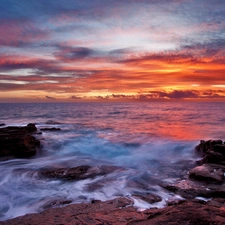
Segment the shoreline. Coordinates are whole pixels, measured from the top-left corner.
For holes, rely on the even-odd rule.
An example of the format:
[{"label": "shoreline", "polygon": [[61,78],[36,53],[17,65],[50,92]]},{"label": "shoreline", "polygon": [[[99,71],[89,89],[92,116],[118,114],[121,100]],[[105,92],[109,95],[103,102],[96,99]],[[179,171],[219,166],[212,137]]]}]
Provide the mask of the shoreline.
[{"label": "shoreline", "polygon": [[[196,161],[196,165],[190,169],[187,179],[177,181],[173,183],[160,183],[161,187],[182,197],[180,200],[168,202],[166,207],[158,209],[154,208],[145,210],[141,212],[136,209],[133,205],[132,199],[123,197],[103,202],[99,200],[94,200],[90,203],[73,204],[67,205],[70,202],[63,201],[58,203],[59,208],[49,208],[39,213],[29,214],[4,221],[0,221],[0,224],[6,225],[25,224],[98,224],[165,224],[171,222],[174,224],[207,224],[211,223],[218,224],[225,224],[225,189],[224,185],[225,179],[225,143],[221,140],[209,140],[207,141],[200,141],[200,144],[195,148],[196,156],[201,157],[201,160]],[[40,141],[33,136],[42,134],[37,129],[34,124],[29,124],[24,127],[6,127],[0,128],[0,141],[1,149],[0,154],[3,160],[11,159],[12,157],[27,158],[34,156],[40,147]],[[105,167],[93,168],[87,165],[63,170],[52,170],[44,171],[42,175],[59,179],[76,180],[91,178],[100,175],[109,173],[115,169],[121,169],[119,168]],[[48,132],[59,132],[53,127],[48,129]],[[152,200],[157,201],[157,198]]]}]

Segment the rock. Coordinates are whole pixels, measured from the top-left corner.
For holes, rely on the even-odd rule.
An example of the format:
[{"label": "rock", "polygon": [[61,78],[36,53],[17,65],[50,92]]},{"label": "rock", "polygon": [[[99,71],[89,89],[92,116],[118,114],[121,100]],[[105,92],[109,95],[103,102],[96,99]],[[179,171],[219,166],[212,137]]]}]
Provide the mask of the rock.
[{"label": "rock", "polygon": [[207,141],[201,140],[199,146],[198,144],[195,148],[195,150],[197,154],[198,155],[202,157],[204,157],[207,153],[208,150],[213,150],[215,145],[222,144],[223,144],[223,141],[221,140],[209,140]]},{"label": "rock", "polygon": [[189,171],[189,177],[202,181],[212,182],[221,183],[225,180],[224,179],[225,166],[220,165],[216,164],[203,164],[202,166],[198,166],[194,168]]},{"label": "rock", "polygon": [[213,146],[214,151],[218,153],[222,154],[223,157],[225,157],[225,144],[217,144]]},{"label": "rock", "polygon": [[30,157],[35,155],[36,154],[36,150],[38,149],[40,145],[40,141],[35,138],[35,137],[30,134],[34,132],[37,130],[37,129],[34,124],[28,124],[27,126],[23,127],[9,127],[1,128],[0,131],[0,157],[11,157],[11,156],[19,158]]},{"label": "rock", "polygon": [[222,140],[211,140],[205,141],[201,140],[199,145],[196,146],[195,150],[197,154],[198,155],[204,158],[200,159],[202,160],[197,161],[198,166],[199,165],[203,165],[204,163],[225,164],[225,145]]},{"label": "rock", "polygon": [[98,225],[102,224],[125,225],[144,225],[148,224],[155,225],[165,224],[176,225],[183,225],[187,224],[192,225],[221,224],[225,224],[225,208],[222,202],[208,204],[202,201],[197,200],[189,201],[183,201],[171,206],[161,209],[151,209],[139,212],[132,206],[133,202],[131,200],[124,198],[117,198],[117,199],[106,201],[105,202],[97,201],[92,204],[76,204],[65,206],[66,207],[48,209],[40,213],[34,214],[30,214],[9,220],[0,222],[1,225],[15,225],[19,224],[28,225],[35,225],[37,224],[42,225],[49,224],[47,225],[60,224],[89,224]]},{"label": "rock", "polygon": [[131,196],[137,199],[140,199],[151,204],[162,201],[162,198],[160,196],[150,193],[136,193]]},{"label": "rock", "polygon": [[170,184],[172,183],[168,184],[165,183],[163,187],[168,190],[175,193],[180,196],[186,199],[195,199],[196,197],[211,198],[213,197],[222,198],[225,196],[225,188],[223,185],[217,184],[212,184],[201,182],[196,181],[192,180],[180,180]]},{"label": "rock", "polygon": [[64,205],[68,205],[68,204],[72,203],[72,200],[66,199],[57,199],[53,200],[50,200],[47,202],[42,206],[42,210],[44,210],[48,208],[59,207]]},{"label": "rock", "polygon": [[218,207],[207,204],[201,201],[185,201],[178,204],[174,206],[170,206],[163,209],[159,209],[149,210],[145,211],[146,214],[149,214],[147,219],[145,219],[138,221],[133,221],[128,224],[130,225],[134,224],[137,225],[144,225],[148,224],[155,225],[165,224],[178,225],[182,224],[183,225],[195,225],[218,224],[224,224],[225,220],[224,207]]},{"label": "rock", "polygon": [[89,169],[92,167],[84,165],[86,166],[80,166],[72,168],[64,168],[49,170],[41,171],[41,175],[42,175],[48,178],[60,179],[71,180],[78,180],[85,179],[89,177],[87,173],[88,169]]},{"label": "rock", "polygon": [[33,132],[37,131],[37,129],[35,125],[36,124],[29,123],[26,127],[26,128],[28,132]]},{"label": "rock", "polygon": [[42,128],[39,130],[44,131],[60,131],[62,129],[53,127],[51,128]]},{"label": "rock", "polygon": [[224,159],[224,156],[220,153],[210,150],[208,150],[207,153],[204,158],[198,161],[197,160],[197,165],[203,165],[205,163],[214,163],[219,164],[223,163]]},{"label": "rock", "polygon": [[5,124],[4,123],[0,123],[0,126],[5,126]]},{"label": "rock", "polygon": [[81,166],[74,167],[72,168],[46,169],[41,171],[40,174],[40,175],[45,177],[48,178],[58,179],[67,180],[81,180],[89,178],[93,178],[97,176],[104,175],[110,173],[119,168],[120,167],[112,166],[97,166],[93,167],[85,165],[83,165]]}]

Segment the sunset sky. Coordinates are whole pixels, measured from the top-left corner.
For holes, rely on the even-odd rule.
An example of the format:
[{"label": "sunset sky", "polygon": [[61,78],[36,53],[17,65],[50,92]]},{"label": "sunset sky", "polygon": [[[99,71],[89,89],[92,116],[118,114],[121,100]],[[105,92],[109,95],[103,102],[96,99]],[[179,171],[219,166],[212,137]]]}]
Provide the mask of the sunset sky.
[{"label": "sunset sky", "polygon": [[69,101],[73,102],[91,100],[170,100],[184,99],[191,100],[225,100],[225,0],[220,0],[0,0],[0,102],[13,102],[28,101],[32,102],[49,101]]}]

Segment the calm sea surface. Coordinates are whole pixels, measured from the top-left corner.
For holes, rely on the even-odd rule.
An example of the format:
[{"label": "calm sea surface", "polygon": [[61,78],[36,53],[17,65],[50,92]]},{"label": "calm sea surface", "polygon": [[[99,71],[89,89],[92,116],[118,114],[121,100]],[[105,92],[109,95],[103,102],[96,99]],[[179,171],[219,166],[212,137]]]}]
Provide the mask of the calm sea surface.
[{"label": "calm sea surface", "polygon": [[[41,211],[55,201],[70,200],[74,203],[89,202],[94,199],[106,200],[121,196],[132,198],[139,209],[164,206],[170,198],[179,198],[153,182],[153,177],[166,182],[174,181],[181,178],[182,174],[177,165],[186,160],[194,162],[195,158],[193,149],[201,139],[225,139],[225,103],[168,103],[162,102],[160,103],[61,103],[25,104],[0,104],[0,123],[4,123],[8,126],[20,126],[35,123],[37,128],[52,127],[59,127],[62,131],[54,132],[46,131],[36,137],[41,139],[42,149],[33,159],[14,159],[6,161],[0,161],[0,220],[4,220],[28,213]],[[98,166],[102,165],[117,166],[123,168],[107,175],[75,182],[43,179],[38,176],[38,170],[45,168],[75,167],[79,165],[85,165]],[[137,194],[149,194],[149,193],[158,195],[162,197],[162,202],[150,204],[133,196]]]}]

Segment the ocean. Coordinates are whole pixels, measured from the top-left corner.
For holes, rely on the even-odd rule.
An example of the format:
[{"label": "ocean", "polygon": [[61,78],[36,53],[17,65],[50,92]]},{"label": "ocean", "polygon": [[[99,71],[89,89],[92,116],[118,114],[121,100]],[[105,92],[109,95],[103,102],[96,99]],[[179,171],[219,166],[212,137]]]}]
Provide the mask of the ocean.
[{"label": "ocean", "polygon": [[[5,220],[29,213],[39,212],[50,206],[52,202],[68,200],[72,203],[90,202],[94,200],[107,200],[122,196],[130,198],[134,201],[134,205],[140,210],[155,207],[164,207],[168,200],[181,197],[166,190],[153,180],[160,180],[164,182],[173,182],[180,179],[185,175],[181,165],[185,162],[194,163],[196,159],[194,148],[200,140],[217,139],[225,140],[225,132],[224,128],[225,118],[225,103],[173,102],[146,102],[124,103],[109,103],[46,103],[0,104],[0,123],[4,123],[8,126],[23,126],[29,123],[35,123],[37,128],[56,127],[62,130],[57,132],[45,131],[36,136],[41,142],[41,149],[36,156],[28,159],[13,159],[5,161],[0,161],[0,220]],[[75,167],[81,165],[89,165],[94,167],[104,165],[121,168],[108,174],[89,179],[77,181],[66,181],[50,179],[44,179],[38,176],[38,171],[44,168],[56,168]],[[134,196],[146,194],[155,194],[163,199],[159,202],[152,204]]]}]

